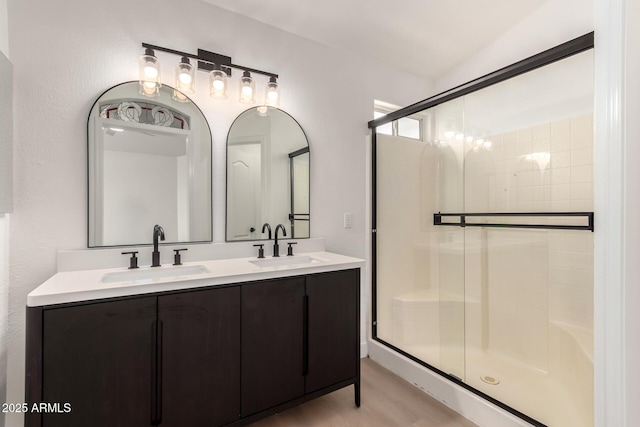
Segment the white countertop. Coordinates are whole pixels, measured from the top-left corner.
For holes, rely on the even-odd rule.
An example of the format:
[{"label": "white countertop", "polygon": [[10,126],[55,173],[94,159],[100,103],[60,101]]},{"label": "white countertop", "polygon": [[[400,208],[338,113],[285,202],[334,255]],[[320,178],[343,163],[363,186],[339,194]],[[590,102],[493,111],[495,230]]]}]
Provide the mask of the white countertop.
[{"label": "white countertop", "polygon": [[[256,257],[214,260],[184,263],[181,267],[166,265],[154,268],[148,267],[132,270],[125,268],[116,268],[58,272],[30,293],[27,298],[27,305],[31,307],[144,294],[166,291],[197,288],[225,284],[239,283],[266,279],[301,275],[363,267],[364,260],[328,252],[309,252],[297,254],[293,257],[280,257],[292,263],[292,265],[264,267],[255,266],[249,261],[255,261]],[[153,273],[167,273],[167,277],[145,278],[134,280],[104,282],[102,277],[127,272],[138,272],[143,275],[147,270],[153,270]],[[205,273],[185,275],[173,275],[169,270],[179,271],[182,267],[192,267],[199,266],[204,267]],[[294,259],[312,257],[315,262],[309,263],[295,264]]]}]

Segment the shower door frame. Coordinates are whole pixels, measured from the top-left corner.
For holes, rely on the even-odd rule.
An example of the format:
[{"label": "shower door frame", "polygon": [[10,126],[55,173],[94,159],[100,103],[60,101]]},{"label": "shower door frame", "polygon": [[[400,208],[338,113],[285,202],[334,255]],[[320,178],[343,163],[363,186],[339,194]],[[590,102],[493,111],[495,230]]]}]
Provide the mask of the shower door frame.
[{"label": "shower door frame", "polygon": [[[376,128],[400,119],[474,92],[572,56],[594,48],[594,31],[532,56],[491,73],[428,98],[368,122],[368,127],[371,133],[371,236],[372,323],[372,339],[428,369],[446,378],[456,384],[533,425],[539,427],[546,427],[544,424],[469,385],[457,377],[441,370],[429,364],[407,352],[385,341],[377,336],[377,205],[377,163]],[[579,215],[590,215],[589,220],[590,231],[593,231],[593,212],[586,212]],[[454,215],[442,213],[442,215]]]}]

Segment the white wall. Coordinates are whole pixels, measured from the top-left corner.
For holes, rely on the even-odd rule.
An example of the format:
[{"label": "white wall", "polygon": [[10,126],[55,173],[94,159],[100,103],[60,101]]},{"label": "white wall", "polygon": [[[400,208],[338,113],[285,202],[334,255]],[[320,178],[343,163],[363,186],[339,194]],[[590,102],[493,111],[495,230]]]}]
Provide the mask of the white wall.
[{"label": "white wall", "polygon": [[637,308],[640,303],[638,252],[640,254],[640,225],[637,219],[640,208],[640,196],[638,192],[640,151],[637,142],[640,135],[640,124],[637,119],[640,109],[640,86],[637,78],[640,68],[637,52],[640,47],[640,9],[637,2],[624,0],[596,0],[596,110],[595,121],[596,135],[595,202],[599,221],[595,224],[604,231],[596,242],[595,289],[595,397],[596,405],[595,412],[596,426],[635,426],[640,424],[640,382],[640,313]]},{"label": "white wall", "polygon": [[5,56],[9,57],[9,36],[8,21],[7,4],[7,0],[0,0],[0,50]]},{"label": "white wall", "polygon": [[626,238],[624,242],[625,258],[625,310],[627,314],[625,326],[625,351],[627,384],[625,389],[627,406],[626,421],[628,426],[640,425],[640,387],[640,316],[638,306],[640,302],[640,290],[638,283],[640,276],[640,264],[637,259],[640,252],[640,223],[637,216],[640,211],[640,192],[637,187],[640,182],[640,148],[638,144],[640,137],[640,121],[636,120],[640,112],[640,83],[637,77],[640,73],[640,25],[640,4],[636,1],[626,1],[626,12],[621,16],[626,17],[626,61],[625,72],[626,96],[625,101],[626,115],[625,132],[626,136],[624,157],[625,161],[625,231]]},{"label": "white wall", "polygon": [[592,0],[550,0],[521,22],[515,24],[513,28],[488,46],[478,52],[435,82],[436,92],[440,92],[482,76],[577,37],[593,31],[594,27],[594,13]]},{"label": "white wall", "polygon": [[[7,362],[7,334],[8,312],[9,262],[9,214],[0,214],[0,401],[6,402]],[[0,50],[6,57],[10,59],[9,52],[9,38],[7,12],[7,0],[0,0]],[[0,414],[0,425],[4,425],[4,414]]]},{"label": "white wall", "polygon": [[[194,53],[201,48],[232,56],[235,63],[275,72],[280,75],[282,108],[297,119],[309,138],[311,150],[311,236],[326,236],[327,250],[364,258],[368,252],[365,242],[365,163],[367,123],[372,117],[373,101],[377,98],[404,105],[421,98],[431,89],[428,83],[394,69],[342,51],[322,46],[212,6],[195,1],[172,2],[164,0],[151,3],[116,0],[109,2],[65,1],[63,5],[41,0],[9,1],[10,45],[15,71],[15,129],[16,194],[11,223],[11,286],[9,296],[9,371],[7,401],[20,402],[24,399],[24,313],[27,294],[55,272],[56,251],[86,247],[86,122],[90,107],[100,93],[116,83],[137,79],[138,57],[143,52],[140,43],[145,42]],[[218,103],[208,97],[206,73],[197,73],[198,92],[194,98],[210,122],[213,136],[214,241],[224,242],[225,202],[225,141],[229,125],[245,107],[235,101],[236,85],[232,83],[230,99]],[[178,56],[157,54],[162,62],[165,82],[170,83]],[[353,229],[342,229],[342,212],[353,212]],[[8,422],[12,427],[21,425],[20,417],[12,417]],[[379,85],[390,75],[394,76],[392,85]],[[256,77],[258,87],[263,87],[266,79]],[[363,292],[363,308],[369,301]]]}]

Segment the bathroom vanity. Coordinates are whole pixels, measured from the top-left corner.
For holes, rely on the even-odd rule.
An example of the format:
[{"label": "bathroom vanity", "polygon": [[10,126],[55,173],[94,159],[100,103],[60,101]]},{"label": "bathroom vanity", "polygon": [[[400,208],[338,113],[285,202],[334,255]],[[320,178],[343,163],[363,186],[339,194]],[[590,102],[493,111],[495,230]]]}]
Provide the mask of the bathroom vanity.
[{"label": "bathroom vanity", "polygon": [[66,272],[58,273],[29,295],[27,314],[26,401],[30,407],[35,403],[59,404],[60,411],[27,412],[25,425],[30,427],[79,426],[205,426],[243,425],[311,399],[353,384],[358,407],[360,379],[359,354],[360,260],[326,252],[319,252],[276,259],[241,258],[135,270],[117,269]]}]

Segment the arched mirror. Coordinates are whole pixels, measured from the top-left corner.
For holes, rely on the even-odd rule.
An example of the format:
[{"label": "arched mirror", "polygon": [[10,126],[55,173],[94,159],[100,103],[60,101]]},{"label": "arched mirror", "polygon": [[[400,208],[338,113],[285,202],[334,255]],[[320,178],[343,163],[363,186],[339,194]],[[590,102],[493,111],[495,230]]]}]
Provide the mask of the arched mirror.
[{"label": "arched mirror", "polygon": [[237,117],[230,129],[227,140],[227,196],[226,241],[258,240],[267,238],[268,234],[262,232],[263,223],[268,223],[274,228],[279,224],[285,225],[287,238],[309,238],[309,171],[310,157],[308,141],[304,132],[296,120],[280,109],[260,107],[248,109]]},{"label": "arched mirror", "polygon": [[164,228],[166,243],[204,242],[212,240],[211,193],[211,132],[206,119],[198,107],[183,95],[174,99],[174,88],[162,86],[159,96],[152,98],[138,94],[138,82],[126,82],[113,87],[102,94],[94,104],[88,117],[88,176],[89,190],[88,247],[151,244],[154,224],[159,224]]}]

